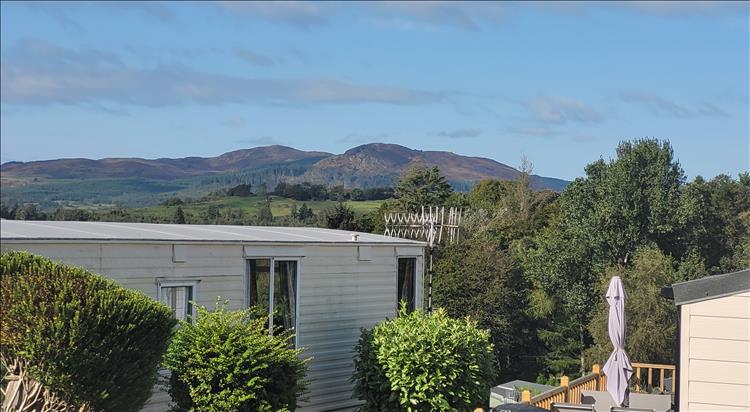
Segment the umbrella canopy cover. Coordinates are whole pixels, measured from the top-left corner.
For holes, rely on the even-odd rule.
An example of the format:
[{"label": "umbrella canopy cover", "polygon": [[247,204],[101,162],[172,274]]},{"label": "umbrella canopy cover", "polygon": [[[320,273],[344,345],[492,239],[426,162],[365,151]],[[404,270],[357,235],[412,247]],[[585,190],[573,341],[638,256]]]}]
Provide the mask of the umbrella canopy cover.
[{"label": "umbrella canopy cover", "polygon": [[624,349],[624,345],[626,332],[625,311],[625,306],[626,296],[621,279],[617,275],[610,280],[606,296],[609,307],[608,328],[609,336],[614,348],[609,358],[603,368],[603,372],[607,377],[607,390],[611,395],[618,407],[622,406],[626,398],[630,379],[633,373],[633,369],[630,361]]}]

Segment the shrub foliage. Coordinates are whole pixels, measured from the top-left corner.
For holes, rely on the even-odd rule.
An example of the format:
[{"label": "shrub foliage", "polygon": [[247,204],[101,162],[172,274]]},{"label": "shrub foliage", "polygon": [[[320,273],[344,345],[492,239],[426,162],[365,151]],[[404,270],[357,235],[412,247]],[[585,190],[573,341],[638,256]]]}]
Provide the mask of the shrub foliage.
[{"label": "shrub foliage", "polygon": [[355,370],[353,377],[355,396],[365,401],[363,411],[405,411],[470,410],[485,403],[494,377],[494,365],[493,347],[489,340],[489,332],[477,328],[476,322],[469,319],[452,319],[441,309],[430,315],[418,310],[408,315],[403,307],[398,318],[381,323],[372,330],[363,330],[356,349]]},{"label": "shrub foliage", "polygon": [[12,251],[0,255],[0,351],[7,362],[22,362],[29,370],[23,371],[68,404],[95,410],[118,411],[138,411],[150,395],[160,361],[175,323],[168,308],[138,292],[122,288],[112,281],[83,269],[66,265],[24,252]]},{"label": "shrub foliage", "polygon": [[302,350],[290,347],[291,333],[278,330],[273,336],[268,333],[268,318],[253,308],[240,311],[229,311],[220,303],[215,310],[210,312],[204,307],[198,307],[198,316],[194,324],[184,322],[175,334],[165,357],[165,366],[172,371],[170,392],[177,410],[224,411],[264,411],[295,410],[297,397],[302,395],[306,389],[304,378],[307,362],[300,357]]}]

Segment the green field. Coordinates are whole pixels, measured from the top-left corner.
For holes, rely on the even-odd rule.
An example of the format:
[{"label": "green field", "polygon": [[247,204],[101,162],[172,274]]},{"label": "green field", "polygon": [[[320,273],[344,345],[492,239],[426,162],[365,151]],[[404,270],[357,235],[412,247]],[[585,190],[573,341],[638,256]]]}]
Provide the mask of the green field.
[{"label": "green field", "polygon": [[[211,205],[224,209],[242,210],[246,216],[255,216],[265,200],[262,196],[251,196],[249,197],[225,197],[220,199],[190,203],[181,206],[184,212],[189,215],[205,215]],[[318,215],[325,209],[335,205],[337,201],[308,201],[304,202],[275,196],[271,196],[271,209],[274,217],[289,216],[293,205],[296,204],[298,209],[305,203]],[[170,218],[174,216],[177,206],[153,206],[149,207],[129,209],[132,212],[140,216],[155,218]],[[371,200],[367,201],[348,201],[344,203],[358,214],[364,214],[377,209],[385,201],[381,200]]]}]

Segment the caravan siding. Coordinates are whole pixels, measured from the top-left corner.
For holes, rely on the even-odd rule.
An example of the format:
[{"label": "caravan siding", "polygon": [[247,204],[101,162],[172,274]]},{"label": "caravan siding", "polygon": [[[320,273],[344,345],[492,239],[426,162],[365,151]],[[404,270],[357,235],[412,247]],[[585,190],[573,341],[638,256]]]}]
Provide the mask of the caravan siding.
[{"label": "caravan siding", "polygon": [[[423,249],[419,247],[336,245],[298,245],[293,247],[245,244],[202,244],[79,242],[3,242],[2,249],[24,250],[85,268],[115,280],[126,287],[138,290],[153,298],[157,298],[158,280],[196,280],[195,299],[198,305],[213,307],[218,297],[228,300],[230,309],[245,308],[246,257],[291,257],[300,259],[298,329],[298,346],[305,349],[303,357],[312,357],[307,377],[310,383],[310,392],[302,399],[300,411],[317,411],[353,408],[360,403],[352,397],[353,349],[358,340],[361,327],[369,328],[381,321],[396,316],[397,298],[397,258],[402,257],[417,257],[416,306],[421,308],[423,284]],[[169,396],[157,392],[145,410],[151,412],[167,410]]]},{"label": "caravan siding", "polygon": [[[323,411],[356,406],[360,403],[352,398],[352,385],[350,381],[353,369],[354,348],[360,335],[360,328],[369,328],[386,318],[392,318],[396,315],[397,299],[396,289],[397,277],[397,257],[417,257],[417,273],[421,275],[422,250],[418,248],[373,247],[371,261],[359,261],[357,247],[307,247],[302,266],[300,293],[300,315],[299,345],[305,348],[305,356],[312,356],[314,360],[309,367],[310,393],[309,402],[301,404],[305,410]],[[417,290],[421,292],[421,276],[417,276]],[[422,296],[417,295],[417,306],[421,307]]]},{"label": "caravan siding", "polygon": [[171,280],[192,279],[198,280],[195,298],[198,305],[213,307],[218,296],[229,301],[229,308],[234,309],[242,308],[244,297],[244,282],[245,264],[242,257],[242,245],[178,245],[185,248],[186,255],[185,262],[173,263],[173,244],[111,243],[11,243],[3,242],[3,249],[23,250],[82,267],[116,281],[125,287],[138,290],[152,298],[157,299],[157,279]]},{"label": "caravan siding", "polygon": [[685,411],[746,411],[750,409],[750,291],[723,297],[682,305],[681,309],[680,398],[680,410]]}]

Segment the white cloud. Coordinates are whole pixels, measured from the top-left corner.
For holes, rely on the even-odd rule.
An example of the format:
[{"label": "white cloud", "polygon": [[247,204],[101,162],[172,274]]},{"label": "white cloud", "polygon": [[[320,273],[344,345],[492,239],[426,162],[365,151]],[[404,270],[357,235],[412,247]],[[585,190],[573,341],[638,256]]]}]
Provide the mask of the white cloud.
[{"label": "white cloud", "polygon": [[269,136],[262,136],[258,137],[253,137],[242,139],[235,141],[235,143],[246,145],[254,146],[264,146],[277,145],[281,144],[274,138]]},{"label": "white cloud", "polygon": [[384,142],[391,137],[391,133],[372,133],[368,134],[358,133],[351,133],[341,138],[336,140],[337,143],[348,143],[352,144],[373,143],[380,143]]},{"label": "white cloud", "polygon": [[457,139],[474,138],[479,136],[482,134],[482,130],[474,128],[463,128],[465,129],[448,130],[440,131],[433,134],[433,135],[446,138]]},{"label": "white cloud", "polygon": [[400,105],[413,105],[442,101],[448,93],[354,83],[334,78],[308,78],[274,79],[233,76],[197,71],[182,65],[161,65],[149,68],[138,68],[127,65],[110,53],[95,51],[76,51],[38,40],[25,40],[3,51],[0,69],[0,95],[3,103],[32,105],[110,103],[149,106],[163,106],[187,104],[219,105],[233,103],[292,104],[349,104],[372,103]]},{"label": "white cloud", "polygon": [[246,123],[247,123],[245,118],[241,116],[232,116],[225,119],[221,122],[223,126],[234,128],[238,128],[246,125]]},{"label": "white cloud", "polygon": [[704,102],[692,107],[688,107],[678,104],[671,100],[649,93],[623,93],[620,97],[623,102],[637,105],[642,107],[654,116],[663,117],[689,118],[706,117],[726,117],[730,115],[723,110],[712,103]]},{"label": "white cloud", "polygon": [[560,2],[552,1],[526,2],[437,1],[337,2],[295,1],[273,2],[243,2],[227,1],[220,4],[238,15],[301,27],[306,29],[327,24],[336,17],[344,15],[373,20],[381,26],[406,30],[428,27],[451,27],[466,30],[476,30],[500,25],[517,15],[519,10],[530,9],[578,18],[586,15],[588,11],[596,9],[607,9],[624,10],[643,15],[655,15],[666,17],[700,16],[704,17],[727,16],[747,17],[749,3],[738,1],[607,1],[601,2],[579,1]]},{"label": "white cloud", "polygon": [[307,28],[327,23],[327,16],[334,8],[338,8],[339,4],[332,2],[292,1],[280,1],[276,2],[264,1],[222,1],[220,4],[227,9],[239,15],[263,19],[271,21],[289,24],[303,28]]},{"label": "white cloud", "polygon": [[591,123],[600,122],[603,118],[600,113],[582,101],[566,97],[558,96],[543,96],[531,100],[526,103],[527,107],[538,121],[545,123],[561,124],[569,122]]},{"label": "white cloud", "polygon": [[269,67],[281,63],[283,59],[276,58],[241,47],[236,47],[233,51],[234,55],[246,62],[258,66]]},{"label": "white cloud", "polygon": [[516,127],[507,129],[507,133],[514,135],[521,135],[542,138],[551,138],[560,135],[559,131],[555,129],[544,127]]}]

